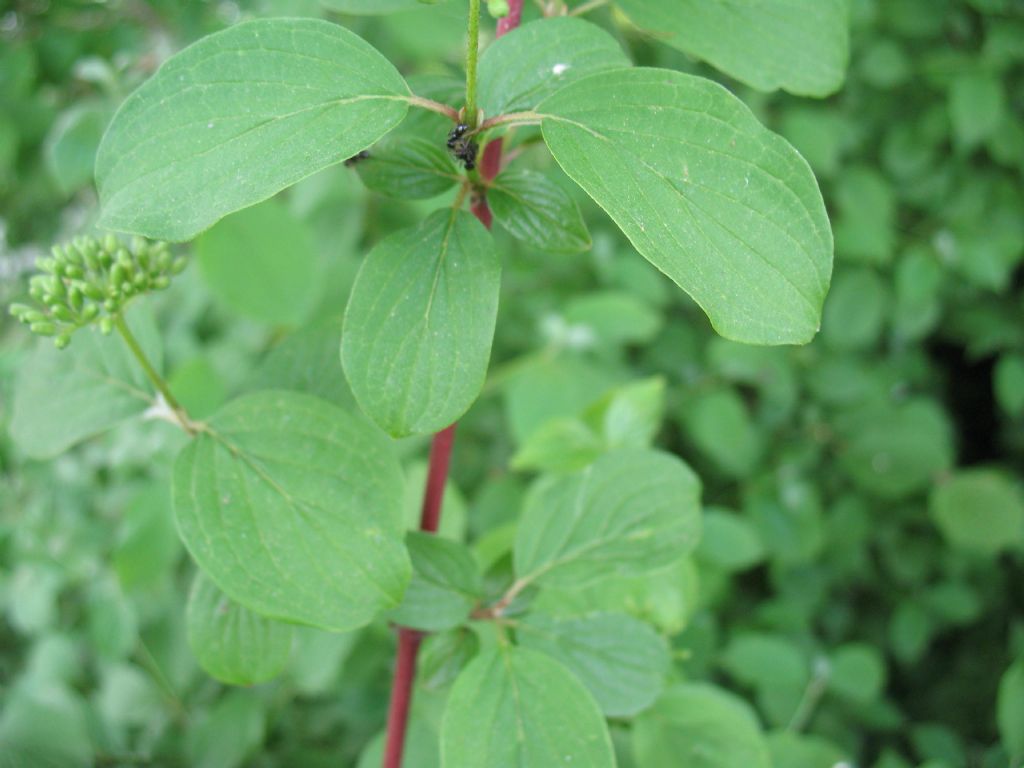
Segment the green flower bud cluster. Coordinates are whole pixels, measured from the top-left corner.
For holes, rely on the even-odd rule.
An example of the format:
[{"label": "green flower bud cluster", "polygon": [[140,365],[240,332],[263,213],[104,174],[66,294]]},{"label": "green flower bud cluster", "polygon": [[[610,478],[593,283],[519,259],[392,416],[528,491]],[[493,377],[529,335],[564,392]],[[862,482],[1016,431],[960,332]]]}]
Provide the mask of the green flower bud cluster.
[{"label": "green flower bud cluster", "polygon": [[85,235],[52,249],[52,256],[38,259],[36,265],[40,273],[31,278],[28,290],[35,304],[11,304],[10,314],[28,326],[34,334],[53,337],[58,349],[68,346],[73,331],[96,321],[104,334],[109,334],[114,327],[114,318],[119,315],[128,301],[138,295],[168,287],[172,277],[182,272],[187,263],[184,257],[174,258],[165,242],[151,243],[139,237],[133,238],[130,247],[126,247],[112,234],[100,240]]}]

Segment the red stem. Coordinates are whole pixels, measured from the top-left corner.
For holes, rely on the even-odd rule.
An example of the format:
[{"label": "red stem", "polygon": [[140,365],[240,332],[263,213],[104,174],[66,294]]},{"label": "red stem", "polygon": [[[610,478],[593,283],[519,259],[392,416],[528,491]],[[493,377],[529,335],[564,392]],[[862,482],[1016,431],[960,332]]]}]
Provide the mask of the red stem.
[{"label": "red stem", "polygon": [[429,466],[421,512],[420,530],[435,533],[438,529],[442,509],[443,495],[449,469],[451,453],[453,445],[456,423],[435,434],[432,441],[429,459]]},{"label": "red stem", "polygon": [[[422,637],[421,632],[403,627],[399,629],[397,654],[388,716],[386,744],[383,764],[384,768],[401,768],[413,683],[415,679],[417,656]],[[454,424],[434,435],[431,445],[428,471],[421,511],[420,530],[436,534],[440,521],[444,490],[447,479],[456,426]]]},{"label": "red stem", "polygon": [[[383,768],[401,768],[419,647],[423,636],[419,631],[399,627],[398,644],[388,717]],[[420,529],[435,534],[440,523],[444,489],[447,479],[456,425],[452,425],[434,435],[430,449],[429,466],[421,513]],[[481,174],[487,180],[494,179],[501,167],[502,140],[498,138],[486,146],[481,161]],[[498,21],[497,30],[498,38],[520,25],[523,0],[509,0],[510,13]],[[485,197],[481,196],[471,204],[471,212],[490,230],[492,223],[492,216]]]},{"label": "red stem", "polygon": [[387,737],[383,764],[384,768],[401,768],[412,690],[412,683],[415,677],[417,655],[422,636],[419,632],[406,628],[399,628],[395,671],[393,679],[387,727]]},{"label": "red stem", "polygon": [[503,18],[498,20],[497,24],[496,37],[500,37],[519,26],[521,19],[523,0],[509,0],[509,13]]}]

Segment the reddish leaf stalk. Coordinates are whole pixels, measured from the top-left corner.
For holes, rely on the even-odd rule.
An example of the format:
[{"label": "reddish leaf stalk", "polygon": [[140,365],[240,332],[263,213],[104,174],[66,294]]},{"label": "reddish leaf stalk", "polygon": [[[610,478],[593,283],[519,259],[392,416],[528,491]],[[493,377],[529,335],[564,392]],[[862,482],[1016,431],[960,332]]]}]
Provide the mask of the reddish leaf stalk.
[{"label": "reddish leaf stalk", "polygon": [[[421,632],[403,627],[399,629],[397,653],[389,708],[383,768],[401,768],[419,647],[423,636]],[[420,529],[435,534],[440,523],[444,490],[447,479],[456,425],[454,424],[435,435],[432,441],[429,460],[429,466],[421,513]],[[496,176],[501,166],[502,143],[500,137],[487,145],[481,158],[480,173],[487,182]],[[497,22],[497,37],[517,28],[521,19],[523,0],[509,0],[510,13]],[[482,195],[471,203],[471,212],[490,230],[492,223],[492,215],[485,197]]]}]

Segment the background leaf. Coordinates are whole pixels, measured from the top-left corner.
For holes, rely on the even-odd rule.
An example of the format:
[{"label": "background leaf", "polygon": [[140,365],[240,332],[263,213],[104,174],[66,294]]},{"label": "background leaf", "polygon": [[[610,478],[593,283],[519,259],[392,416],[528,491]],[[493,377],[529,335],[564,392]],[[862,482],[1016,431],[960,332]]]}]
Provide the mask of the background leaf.
[{"label": "background leaf", "polygon": [[923,399],[910,399],[900,404],[873,405],[844,414],[835,424],[842,442],[840,462],[857,485],[869,493],[882,498],[899,499],[928,486],[936,476],[951,466],[954,458],[949,424],[944,414],[933,402]]},{"label": "background leaf", "polygon": [[966,469],[957,472],[933,490],[930,502],[930,512],[937,526],[954,547],[983,556],[993,557],[1003,550],[1024,547],[1024,498],[1019,487],[1008,478],[994,471],[983,469]]},{"label": "background leaf", "polygon": [[497,222],[517,239],[542,250],[558,253],[571,253],[589,250],[591,246],[590,236],[577,205],[567,192],[542,174],[527,170],[515,171],[503,171],[488,185],[487,198]]},{"label": "background leaf", "polygon": [[386,431],[395,436],[435,432],[453,423],[470,407],[482,387],[490,355],[500,286],[500,267],[489,232],[469,214],[445,209],[434,213],[416,229],[399,232],[379,243],[367,256],[355,281],[346,311],[341,350],[344,370],[361,409]]},{"label": "background leaf", "polygon": [[633,746],[638,763],[646,768],[766,768],[771,765],[767,745],[755,716],[748,706],[739,698],[711,685],[690,683],[675,686],[666,693],[655,707],[637,719],[633,732]]},{"label": "background leaf", "polygon": [[761,344],[804,343],[817,331],[831,272],[832,236],[815,179],[803,158],[783,139],[764,128],[743,104],[721,87],[704,79],[666,70],[632,69],[593,74],[564,88],[539,104],[544,138],[558,163],[616,222],[640,253],[678,284],[705,310],[717,332],[730,339]]},{"label": "background leaf", "polygon": [[447,702],[441,732],[442,768],[526,768],[530,766],[579,765],[591,768],[614,768],[615,760],[604,720],[596,704],[584,686],[566,669],[549,657],[535,651],[507,646],[480,654],[458,677]]},{"label": "background leaf", "polygon": [[999,683],[997,707],[997,721],[1001,740],[1011,758],[1012,763],[1019,764],[1024,758],[1024,662],[1017,661],[1006,670]]},{"label": "background leaf", "polygon": [[326,166],[340,162],[371,145],[405,118],[409,89],[395,68],[368,44],[343,27],[313,19],[268,19],[245,22],[204,38],[176,55],[126,100],[111,122],[97,153],[96,176],[102,204],[101,226],[170,241],[189,240],[228,213],[254,204]]},{"label": "background leaf", "polygon": [[577,475],[544,478],[532,488],[519,524],[514,553],[515,570],[519,579],[559,585],[581,585],[615,573],[640,574],[662,568],[694,548],[699,537],[699,480],[686,464],[670,454],[640,449],[624,449],[607,453]]},{"label": "background leaf", "polygon": [[405,537],[413,568],[413,575],[401,603],[389,616],[390,620],[398,625],[426,631],[441,631],[458,626],[467,620],[471,609],[481,597],[482,587],[479,569],[469,550],[462,544],[430,534],[411,530]]},{"label": "background leaf", "polygon": [[270,200],[227,217],[196,239],[196,253],[199,269],[214,294],[233,310],[244,316],[269,323],[295,325],[300,324],[318,302],[322,287],[321,265],[310,230],[277,201]]},{"label": "background leaf", "polygon": [[846,4],[841,0],[720,0],[708,3],[701,0],[615,0],[632,21],[642,28],[649,30],[665,43],[706,61],[727,74],[759,90],[769,91],[781,88],[798,95],[823,97],[839,89],[844,80],[849,48]]},{"label": "background leaf", "polygon": [[[103,336],[94,327],[77,333],[72,344],[66,350],[56,350],[50,339],[38,339],[28,359],[20,366],[14,390],[13,413],[9,429],[13,440],[26,455],[36,458],[51,458],[80,442],[144,412],[153,402],[152,385],[124,342],[117,334]],[[162,344],[151,317],[144,308],[134,307],[125,318],[153,366],[159,370],[162,364]]]},{"label": "background leaf", "polygon": [[189,645],[203,669],[219,681],[234,685],[251,685],[267,681],[280,673],[288,663],[292,642],[292,627],[255,614],[228,598],[201,572],[197,572],[189,598],[186,616]]},{"label": "background leaf", "polygon": [[607,717],[626,717],[635,715],[652,704],[661,693],[670,664],[668,647],[664,639],[647,624],[624,614],[603,613],[569,618],[551,617],[540,614],[529,614],[517,624],[517,639],[521,645],[547,654],[562,664],[580,679],[592,694]]},{"label": "background leaf", "polygon": [[265,391],[241,396],[224,407],[180,454],[175,464],[174,507],[180,533],[195,561],[222,591],[248,609],[270,617],[342,631],[366,624],[380,611],[397,605],[409,577],[409,565],[402,539],[404,528],[400,513],[403,478],[386,439],[366,423],[318,399],[293,392]]},{"label": "background leaf", "polygon": [[354,166],[364,184],[373,191],[386,196],[399,199],[422,199],[434,197],[453,187],[461,178],[452,157],[441,142],[405,135],[404,132],[387,137],[373,147],[367,158],[357,160]]}]

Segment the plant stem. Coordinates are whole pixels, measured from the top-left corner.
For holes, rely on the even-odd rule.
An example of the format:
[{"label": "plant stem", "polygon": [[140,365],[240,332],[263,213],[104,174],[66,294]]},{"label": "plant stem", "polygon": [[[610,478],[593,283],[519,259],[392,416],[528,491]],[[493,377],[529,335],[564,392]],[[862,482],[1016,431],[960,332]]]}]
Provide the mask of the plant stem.
[{"label": "plant stem", "polygon": [[469,0],[469,11],[466,58],[466,112],[465,121],[472,130],[476,127],[478,118],[477,111],[477,66],[479,39],[480,0]]},{"label": "plant stem", "polygon": [[388,717],[383,768],[401,768],[412,693],[412,686],[415,676],[417,656],[422,637],[421,632],[401,627],[399,631],[395,670],[392,685]]},{"label": "plant stem", "polygon": [[[391,691],[383,768],[401,768],[419,646],[423,636],[420,632],[404,627],[399,629],[396,662]],[[421,511],[420,530],[435,533],[440,525],[444,490],[447,479],[456,426],[452,425],[434,435],[431,445],[428,472]],[[476,127],[476,69],[480,5],[479,0],[470,0],[469,36],[467,54],[467,123]],[[510,14],[498,24],[498,36],[519,25],[523,0],[510,0]],[[489,230],[491,226],[491,216],[485,197],[481,196],[471,207],[472,211]],[[496,170],[500,165],[500,142],[494,156],[486,165]],[[514,18],[514,23],[502,26],[502,22]],[[456,205],[461,206],[463,190]]]},{"label": "plant stem", "polygon": [[444,115],[456,123],[458,119],[458,111],[452,107],[430,99],[415,95],[413,95],[407,98],[410,105],[438,113]]},{"label": "plant stem", "polygon": [[429,459],[429,465],[421,513],[420,530],[436,534],[440,521],[444,490],[448,474],[455,432],[457,424],[453,424],[447,428],[435,434],[432,441]]},{"label": "plant stem", "polygon": [[[423,636],[420,632],[403,627],[399,629],[396,663],[392,685],[383,768],[401,768],[418,651]],[[454,424],[435,434],[431,446],[428,471],[421,511],[420,530],[436,534],[440,522],[444,490],[447,478],[456,425]]]},{"label": "plant stem", "polygon": [[794,714],[786,728],[787,731],[798,733],[804,729],[810,720],[819,701],[827,688],[830,672],[827,661],[819,660],[815,662],[812,677],[807,686]]},{"label": "plant stem", "polygon": [[114,320],[114,325],[148,377],[169,407],[174,411],[182,428],[191,434],[195,434],[195,428],[187,417],[187,413],[174,396],[166,382],[151,364],[142,348],[126,323],[122,315],[115,315]]},{"label": "plant stem", "polygon": [[539,123],[545,115],[530,111],[524,111],[505,114],[486,119],[479,127],[478,132],[484,131],[497,126],[509,124],[534,124]]}]

